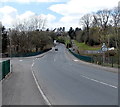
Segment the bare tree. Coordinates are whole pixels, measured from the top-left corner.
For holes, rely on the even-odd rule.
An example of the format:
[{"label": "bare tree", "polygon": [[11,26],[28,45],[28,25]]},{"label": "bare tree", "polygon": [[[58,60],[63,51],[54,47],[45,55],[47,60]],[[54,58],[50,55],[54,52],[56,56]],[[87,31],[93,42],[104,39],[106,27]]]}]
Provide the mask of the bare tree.
[{"label": "bare tree", "polygon": [[101,10],[97,12],[97,16],[101,26],[104,30],[107,28],[107,24],[108,24],[111,12],[110,10],[104,9],[105,10]]},{"label": "bare tree", "polygon": [[100,24],[99,19],[97,15],[98,14],[93,14],[92,19],[93,17],[92,24],[91,23],[92,27],[100,27]]},{"label": "bare tree", "polygon": [[45,28],[46,22],[47,21],[46,18],[42,18],[41,16],[34,15],[36,16],[31,17],[29,20],[29,27],[30,31],[32,31],[39,30],[39,31]]},{"label": "bare tree", "polygon": [[41,25],[42,30],[44,30],[46,25],[47,20],[46,17],[43,21],[42,26]]},{"label": "bare tree", "polygon": [[118,33],[118,29],[120,22],[120,8],[119,7],[115,7],[112,11],[112,17],[114,28],[115,37],[116,45],[117,50],[118,48],[118,43],[120,42],[119,39],[120,37],[117,36],[119,36]]},{"label": "bare tree", "polygon": [[92,19],[90,14],[88,14],[84,15],[80,20],[80,22],[85,28],[89,29],[91,22]]},{"label": "bare tree", "polygon": [[112,11],[112,15],[113,21],[115,27],[118,27],[118,25],[120,22],[120,11],[119,7],[115,7]]},{"label": "bare tree", "polygon": [[108,30],[108,26],[111,14],[111,11],[107,9],[103,9],[105,10],[101,10],[97,12],[98,22],[99,24],[100,22],[101,32],[100,30],[101,34],[101,38],[104,43],[107,37],[108,39],[108,47],[109,45],[109,39]]},{"label": "bare tree", "polygon": [[51,38],[49,39],[50,36],[45,32],[40,31],[45,28],[46,20],[47,19],[43,18],[40,16],[34,15],[36,16],[33,16],[28,19],[20,21],[18,19],[18,21],[14,26],[14,30],[12,30],[12,42],[15,50],[14,51],[14,52],[23,53],[31,52],[36,50],[36,52],[42,50],[43,50],[46,45],[51,45],[52,43]]},{"label": "bare tree", "polygon": [[86,41],[85,42],[87,43],[89,39],[89,31],[92,20],[92,16],[89,14],[87,14],[83,16],[80,20],[80,22],[86,30]]}]

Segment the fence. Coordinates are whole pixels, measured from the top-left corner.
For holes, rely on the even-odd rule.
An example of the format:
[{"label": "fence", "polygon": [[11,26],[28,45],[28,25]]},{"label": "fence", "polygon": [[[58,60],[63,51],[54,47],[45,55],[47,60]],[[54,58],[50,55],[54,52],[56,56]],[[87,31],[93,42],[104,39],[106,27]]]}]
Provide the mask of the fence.
[{"label": "fence", "polygon": [[77,54],[69,49],[70,52],[76,57],[81,60],[92,63],[98,64],[103,66],[116,67],[116,68],[120,67],[119,62],[120,59],[116,56],[108,56],[110,57],[106,56],[104,58],[102,54],[94,55],[94,54],[91,56],[85,56]]},{"label": "fence", "polygon": [[5,77],[10,71],[10,60],[8,60],[0,62],[0,79],[1,81],[4,77],[5,79]]},{"label": "fence", "polygon": [[81,55],[75,53],[69,49],[70,52],[76,57],[81,60],[88,62],[93,62],[93,58],[89,56],[85,56]]},{"label": "fence", "polygon": [[119,60],[117,56],[112,56],[106,57],[105,55],[104,59],[102,55],[97,55],[99,56],[93,56],[93,63],[99,64],[100,65],[114,67],[118,67],[119,65],[119,61],[118,63]]}]

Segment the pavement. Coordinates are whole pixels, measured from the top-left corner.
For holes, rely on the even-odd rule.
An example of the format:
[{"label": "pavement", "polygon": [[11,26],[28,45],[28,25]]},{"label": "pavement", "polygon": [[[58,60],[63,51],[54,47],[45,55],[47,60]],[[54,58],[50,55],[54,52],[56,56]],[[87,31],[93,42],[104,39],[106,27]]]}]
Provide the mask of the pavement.
[{"label": "pavement", "polygon": [[[7,75],[7,78],[2,81],[2,105],[46,105],[46,104],[40,92],[39,91],[34,79],[34,78],[31,71],[31,67],[32,63],[35,58],[33,57],[31,58],[12,58],[11,62],[13,66],[13,70],[11,74],[10,73],[8,77]],[[41,55],[38,56],[41,57]]]}]

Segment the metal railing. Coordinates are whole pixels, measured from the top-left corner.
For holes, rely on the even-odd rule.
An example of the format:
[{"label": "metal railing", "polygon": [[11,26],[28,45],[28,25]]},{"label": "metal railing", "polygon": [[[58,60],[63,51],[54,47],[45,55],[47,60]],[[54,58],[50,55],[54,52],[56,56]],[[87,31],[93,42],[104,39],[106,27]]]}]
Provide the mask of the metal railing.
[{"label": "metal railing", "polygon": [[81,60],[92,63],[99,65],[111,67],[115,67],[116,68],[120,67],[119,62],[119,58],[116,56],[108,56],[110,57],[105,56],[104,59],[102,54],[94,55],[94,54],[91,56],[86,56],[78,54],[69,49],[70,52],[76,57]]},{"label": "metal railing", "polygon": [[93,62],[93,58],[89,56],[85,56],[81,55],[75,53],[69,49],[70,52],[76,57],[81,60],[88,62],[91,62],[89,63]]},{"label": "metal railing", "polygon": [[1,80],[6,77],[6,76],[10,71],[10,60],[4,60],[6,61],[1,61],[0,64],[0,80]]}]

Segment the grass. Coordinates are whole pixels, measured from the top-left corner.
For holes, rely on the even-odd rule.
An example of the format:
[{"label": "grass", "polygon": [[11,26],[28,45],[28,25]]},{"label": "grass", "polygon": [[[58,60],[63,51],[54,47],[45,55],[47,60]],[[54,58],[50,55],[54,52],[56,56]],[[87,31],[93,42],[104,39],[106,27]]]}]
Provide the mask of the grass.
[{"label": "grass", "polygon": [[90,46],[84,43],[80,43],[75,40],[74,41],[75,45],[77,46],[79,50],[94,50],[92,51],[97,50],[98,50],[102,47],[98,46]]},{"label": "grass", "polygon": [[70,39],[66,38],[65,39],[65,45],[70,44]]},{"label": "grass", "polygon": [[[75,40],[74,39],[74,43],[78,48],[80,50],[92,50],[90,51],[94,50],[92,51],[98,50],[102,47],[100,46],[90,46],[84,43],[80,43]],[[88,56],[92,56],[94,59],[96,57],[97,58],[94,63],[96,64],[96,62],[101,62],[101,60],[100,60],[102,56],[99,54],[94,54],[95,57],[93,57],[93,54],[82,54]],[[118,68],[118,64],[116,64],[116,63],[118,56],[114,56],[113,61],[114,61],[113,64],[113,68]],[[106,63],[103,64],[102,62],[100,65],[108,67],[112,67],[112,64]],[[119,66],[120,68],[120,65]]]},{"label": "grass", "polygon": [[67,44],[70,44],[71,43],[70,38],[62,36],[61,36],[57,38],[59,41],[63,43],[67,46]]}]

